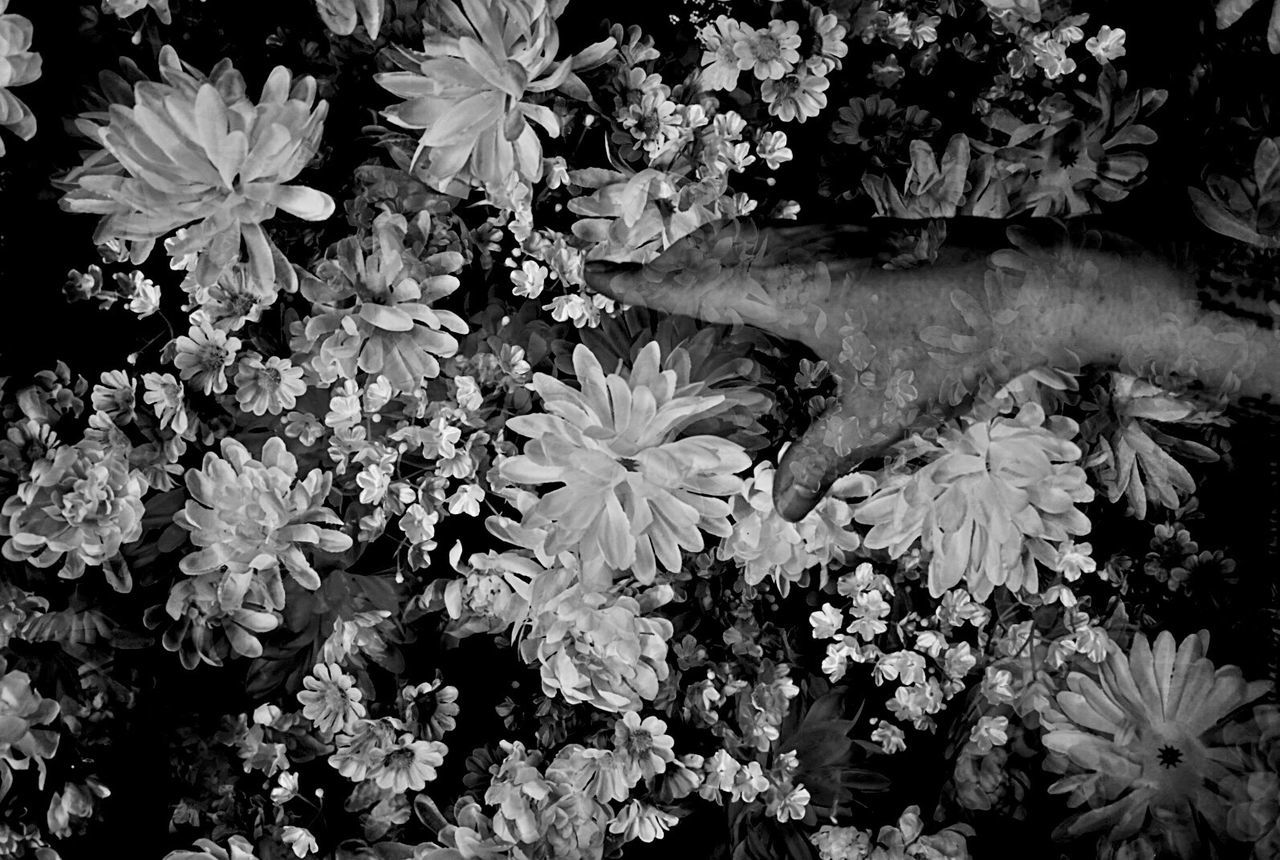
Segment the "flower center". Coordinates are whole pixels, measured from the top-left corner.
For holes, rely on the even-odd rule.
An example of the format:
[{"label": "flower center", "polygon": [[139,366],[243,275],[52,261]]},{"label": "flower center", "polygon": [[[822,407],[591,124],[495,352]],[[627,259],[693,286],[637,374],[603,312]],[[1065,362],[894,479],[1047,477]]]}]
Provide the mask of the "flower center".
[{"label": "flower center", "polygon": [[759,38],[756,44],[756,50],[757,60],[763,62],[770,62],[777,59],[781,53],[781,48],[778,40],[774,35],[770,34]]},{"label": "flower center", "polygon": [[649,732],[644,730],[635,730],[629,734],[626,744],[626,747],[629,754],[634,757],[639,757],[647,753],[653,747],[652,738]]},{"label": "flower center", "polygon": [[1166,744],[1157,751],[1158,760],[1161,767],[1166,768],[1173,768],[1177,766],[1182,762],[1183,756],[1181,751],[1176,747],[1170,744]]}]

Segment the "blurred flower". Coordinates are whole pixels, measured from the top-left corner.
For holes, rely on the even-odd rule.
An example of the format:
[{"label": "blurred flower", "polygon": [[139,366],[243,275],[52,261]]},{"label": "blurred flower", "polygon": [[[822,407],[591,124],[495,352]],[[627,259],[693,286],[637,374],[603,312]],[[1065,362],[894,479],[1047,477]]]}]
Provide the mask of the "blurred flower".
[{"label": "blurred flower", "polygon": [[415,391],[425,378],[434,378],[440,373],[439,359],[455,355],[459,342],[447,332],[465,334],[469,327],[452,311],[431,307],[432,303],[454,292],[460,283],[455,274],[463,265],[462,254],[452,251],[437,252],[421,262],[404,243],[410,227],[403,216],[384,213],[375,220],[374,252],[368,254],[357,237],[345,238],[331,248],[317,270],[317,278],[303,279],[302,292],[314,305],[315,314],[306,321],[306,337],[320,346],[311,363],[326,383],[336,378],[354,379],[357,369],[373,374],[383,374],[397,391]]},{"label": "blurred flower", "polygon": [[104,10],[123,19],[129,18],[137,12],[150,6],[156,13],[160,21],[166,25],[171,24],[171,11],[169,6],[170,0],[103,0],[102,6]]},{"label": "blurred flower", "polygon": [[132,104],[112,104],[105,115],[81,118],[80,129],[103,146],[63,180],[70,189],[61,201],[65,210],[102,214],[94,241],[123,240],[130,245],[130,259],[136,264],[149,257],[156,240],[177,229],[195,225],[165,246],[173,259],[194,255],[193,277],[197,284],[209,285],[240,258],[242,242],[254,273],[262,283],[289,282],[293,271],[261,226],[281,209],[307,221],[325,220],[333,213],[334,201],[326,194],[307,187],[287,185],[308,165],[317,150],[328,105],[322,101],[313,109],[317,84],[308,76],[295,82],[284,66],[274,68],[256,105],[247,97],[244,78],[224,60],[208,78],[181,62],[172,46],[163,47],[158,60],[163,83],[144,80],[134,84]]},{"label": "blurred flower", "polygon": [[615,48],[614,38],[605,39],[558,63],[559,35],[555,20],[564,4],[537,0],[516,0],[487,4],[473,0],[441,0],[426,23],[422,52],[395,47],[390,58],[402,70],[374,75],[378,85],[406,100],[383,111],[389,121],[405,129],[423,130],[417,150],[427,152],[426,178],[430,185],[440,191],[458,190],[456,183],[503,186],[511,175],[532,183],[541,180],[543,163],[541,143],[530,122],[538,124],[553,138],[560,134],[560,120],[548,106],[524,100],[529,96],[559,89],[573,98],[589,102],[591,94],[576,73],[601,64]]},{"label": "blurred flower", "polygon": [[803,71],[786,74],[777,79],[766,80],[762,85],[761,93],[771,115],[785,122],[797,121],[801,123],[818,115],[827,103],[826,91],[830,85],[828,78]]},{"label": "blurred flower", "polygon": [[188,335],[179,336],[175,342],[174,364],[183,380],[188,381],[207,395],[226,392],[227,386],[227,370],[235,361],[242,342],[237,338],[228,336],[226,332],[202,326],[191,326]]},{"label": "blurred flower", "polygon": [[383,0],[316,0],[316,7],[327,28],[337,35],[348,36],[354,33],[357,23],[357,16],[364,26],[370,40],[377,40],[379,35],[383,11]]},{"label": "blurred flower", "polygon": [[[25,103],[11,93],[8,88],[32,83],[42,75],[42,58],[40,54],[29,51],[33,35],[33,27],[30,20],[18,14],[4,14],[10,0],[0,0],[0,127],[7,128],[23,140],[30,140],[36,134],[37,120]],[[6,153],[3,139],[0,139],[0,157]]]},{"label": "blurred flower", "polygon": [[264,362],[260,355],[250,352],[240,359],[235,376],[237,402],[242,410],[259,416],[265,413],[276,415],[294,406],[298,397],[302,396],[308,388],[303,380],[304,369],[293,366],[289,359],[275,356],[268,357]]},{"label": "blurred flower", "polygon": [[60,735],[56,730],[39,727],[48,725],[59,715],[60,707],[55,700],[42,697],[31,685],[30,677],[23,671],[8,671],[5,659],[0,656],[0,788],[0,797],[4,797],[12,783],[12,770],[27,770],[34,761],[39,772],[38,786],[44,788],[45,762],[55,754],[59,745]]},{"label": "blurred flower", "polygon": [[219,580],[219,601],[227,609],[236,607],[254,579],[266,585],[270,608],[281,609],[284,605],[284,592],[279,570],[281,564],[299,584],[312,591],[320,586],[320,577],[304,555],[303,547],[312,546],[327,552],[343,552],[353,544],[350,537],[328,526],[342,526],[342,519],[325,505],[333,476],[315,468],[301,483],[297,481],[297,461],[277,436],[264,444],[261,461],[252,458],[242,443],[228,436],[221,441],[222,457],[208,451],[200,469],[189,469],[185,477],[190,497],[184,509],[174,515],[174,521],[190,533],[191,542],[201,549],[182,558],[178,568],[189,576],[211,575]]},{"label": "blurred flower", "polygon": [[345,674],[338,665],[321,663],[314,666],[311,673],[303,677],[302,682],[305,689],[297,693],[297,699],[303,706],[303,716],[312,721],[321,733],[331,735],[340,732],[351,732],[357,719],[365,717],[365,707],[361,702],[364,693],[356,686],[356,679]]},{"label": "blurred flower", "polygon": [[1104,25],[1100,29],[1097,35],[1089,39],[1086,43],[1086,48],[1095,58],[1099,63],[1106,63],[1123,57],[1126,53],[1125,43],[1127,34],[1125,30]]},{"label": "blurred flower", "polygon": [[0,508],[0,533],[8,537],[3,547],[3,556],[10,561],[27,561],[41,569],[64,560],[58,576],[75,580],[83,575],[87,566],[101,567],[109,583],[118,591],[130,591],[132,581],[128,566],[120,556],[121,546],[138,540],[142,533],[143,497],[150,487],[141,472],[130,466],[128,449],[85,440],[73,446],[64,446],[50,450],[32,466],[30,476]]},{"label": "blurred flower", "polygon": [[1040,588],[1034,560],[1051,567],[1057,560],[1056,544],[1089,531],[1089,519],[1074,505],[1094,498],[1082,469],[1074,463],[1082,453],[1070,439],[1076,435],[1076,423],[1060,416],[1048,419],[1039,404],[1027,403],[1016,416],[968,422],[963,430],[950,429],[938,440],[935,459],[912,474],[891,476],[872,497],[855,508],[854,518],[873,527],[863,542],[869,548],[887,548],[893,558],[901,556],[918,538],[930,553],[929,588],[935,598],[963,580],[976,599],[985,600],[998,585],[1035,592]]},{"label": "blurred flower", "polygon": [[724,399],[720,396],[677,395],[677,372],[659,370],[660,347],[652,342],[641,351],[627,377],[606,373],[586,345],[575,348],[572,359],[581,391],[545,374],[536,374],[532,383],[548,413],[518,416],[507,420],[506,429],[530,438],[522,455],[503,460],[498,469],[505,480],[526,484],[562,483],[563,487],[543,495],[524,515],[524,526],[547,530],[544,551],[551,554],[577,548],[587,569],[601,562],[616,570],[629,570],[643,583],[653,582],[658,565],[673,572],[681,568],[680,550],[700,551],[705,547],[702,532],[728,537],[730,504],[721,498],[737,493],[742,481],[734,475],[751,464],[741,445],[705,435],[672,440],[681,430]]},{"label": "blurred flower", "polygon": [[1092,809],[1065,820],[1055,832],[1069,838],[1106,829],[1108,841],[1121,842],[1145,828],[1147,835],[1164,840],[1166,851],[1187,858],[1198,844],[1197,818],[1220,830],[1225,826],[1226,799],[1213,787],[1229,776],[1239,757],[1233,739],[1223,736],[1224,726],[1234,713],[1269,692],[1270,682],[1246,682],[1237,666],[1216,667],[1206,656],[1208,632],[1188,636],[1178,645],[1166,630],[1151,644],[1145,636],[1136,636],[1128,656],[1113,646],[1098,680],[1076,671],[1067,676],[1067,690],[1057,693],[1058,712],[1044,715],[1044,746],[1066,759],[1066,774],[1049,791],[1068,794],[1071,807],[1087,803]]}]

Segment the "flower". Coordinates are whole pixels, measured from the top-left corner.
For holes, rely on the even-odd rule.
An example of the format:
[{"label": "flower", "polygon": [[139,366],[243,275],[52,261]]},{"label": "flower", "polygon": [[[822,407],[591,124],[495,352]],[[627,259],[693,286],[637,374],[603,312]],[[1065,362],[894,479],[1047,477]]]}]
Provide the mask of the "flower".
[{"label": "flower", "polygon": [[1063,416],[1047,420],[1040,405],[1028,402],[1014,417],[997,416],[989,420],[967,421],[963,430],[949,428],[938,441],[935,459],[912,474],[892,476],[873,496],[855,508],[854,518],[873,527],[863,542],[869,549],[887,548],[893,558],[901,556],[917,538],[932,554],[929,567],[929,592],[936,598],[963,580],[976,599],[985,600],[996,586],[1039,591],[1034,558],[1051,567],[1057,560],[1056,544],[1089,531],[1090,521],[1074,504],[1093,499],[1083,470],[1075,464],[1082,452],[1070,439],[1076,435],[1077,425]]},{"label": "flower", "polygon": [[656,159],[681,136],[683,116],[676,105],[662,89],[643,93],[638,103],[629,104],[620,117],[621,126],[630,132],[632,137],[639,142],[650,159]]},{"label": "flower", "polygon": [[1059,711],[1045,716],[1044,746],[1065,758],[1065,775],[1049,791],[1068,794],[1071,807],[1087,803],[1092,809],[1065,820],[1055,835],[1071,837],[1107,829],[1107,841],[1120,842],[1137,834],[1142,827],[1149,836],[1164,840],[1166,850],[1183,857],[1198,844],[1196,818],[1222,828],[1228,800],[1212,787],[1230,775],[1239,754],[1223,732],[1232,714],[1269,692],[1271,682],[1247,682],[1236,666],[1215,667],[1205,655],[1209,636],[1203,631],[1176,644],[1173,635],[1164,630],[1152,644],[1145,636],[1137,635],[1127,656],[1114,644],[1098,678],[1072,671],[1056,698]]},{"label": "flower", "polygon": [[184,509],[174,514],[174,522],[190,533],[191,542],[201,549],[180,559],[179,569],[189,576],[210,575],[219,579],[219,600],[225,608],[236,607],[255,579],[266,585],[270,608],[281,609],[284,605],[284,592],[279,570],[281,563],[297,583],[312,591],[320,586],[320,577],[302,552],[305,545],[329,552],[343,552],[352,545],[351,537],[324,525],[342,525],[342,519],[324,505],[333,477],[315,468],[302,482],[297,481],[297,461],[278,436],[265,442],[261,460],[254,460],[242,443],[228,436],[221,441],[222,456],[208,451],[200,469],[188,469],[186,483],[190,497]]},{"label": "flower", "polygon": [[370,40],[378,39],[383,11],[383,0],[316,0],[316,7],[327,28],[337,35],[348,36],[353,34],[357,25],[357,16],[364,26]]},{"label": "flower", "polygon": [[311,674],[303,677],[304,689],[297,694],[298,701],[303,704],[303,716],[311,720],[322,733],[330,735],[340,732],[351,732],[357,720],[365,716],[365,707],[361,702],[363,695],[354,678],[345,674],[337,664],[322,663],[314,666]]},{"label": "flower", "polygon": [[115,423],[122,426],[131,423],[135,417],[135,383],[125,371],[104,371],[100,376],[101,383],[94,386],[91,397],[91,402],[94,409],[107,415]]},{"label": "flower", "polygon": [[622,835],[623,841],[638,839],[643,842],[648,843],[662,838],[670,828],[680,821],[678,817],[664,810],[638,800],[631,800],[615,817],[609,824],[609,832]]},{"label": "flower", "polygon": [[800,59],[798,49],[802,41],[798,34],[799,26],[797,22],[772,19],[767,27],[752,31],[744,30],[743,37],[734,42],[734,50],[738,58],[738,66],[741,71],[752,70],[756,78],[761,81],[776,80],[791,72]]},{"label": "flower", "polygon": [[577,548],[587,569],[602,563],[616,570],[629,570],[643,583],[653,582],[658,565],[673,572],[681,568],[680,550],[702,551],[704,543],[702,532],[728,537],[730,505],[722,498],[738,492],[742,482],[734,475],[751,463],[742,446],[707,434],[674,440],[680,430],[720,403],[724,396],[677,395],[677,373],[672,370],[659,371],[660,348],[655,341],[641,351],[627,377],[605,373],[592,353],[584,344],[574,348],[573,363],[580,389],[538,372],[531,385],[541,396],[548,414],[521,415],[507,420],[506,429],[530,438],[523,454],[503,460],[498,469],[504,480],[525,484],[559,483],[564,486],[543,496],[524,513],[524,526],[547,530],[543,550],[551,555]]},{"label": "flower", "polygon": [[375,82],[393,94],[406,100],[383,111],[388,120],[400,128],[422,130],[418,150],[427,152],[426,180],[431,187],[445,192],[458,183],[503,186],[510,175],[530,183],[540,181],[543,168],[542,146],[531,122],[541,126],[552,138],[560,135],[560,120],[548,106],[525,100],[527,96],[559,89],[573,98],[588,102],[591,94],[576,73],[603,63],[615,46],[613,37],[599,42],[568,58],[556,61],[559,37],[555,19],[564,4],[537,0],[511,0],[489,4],[468,0],[442,0],[433,10],[432,19],[440,23],[426,26],[423,51],[394,48],[390,59],[402,70],[375,74]]},{"label": "flower", "polygon": [[296,857],[300,859],[318,851],[318,845],[314,836],[308,829],[291,825],[287,825],[282,828],[281,838],[284,843],[289,846]]},{"label": "flower", "polygon": [[514,271],[511,275],[514,295],[531,299],[537,298],[543,291],[546,279],[549,273],[548,269],[535,261],[526,259],[518,270]]},{"label": "flower", "polygon": [[893,99],[883,98],[878,95],[867,97],[854,97],[838,111],[839,120],[832,125],[833,138],[842,143],[858,146],[866,151],[876,144],[877,140],[889,132],[892,121],[897,113],[897,104]]},{"label": "flower", "polygon": [[249,353],[240,359],[235,376],[237,402],[242,410],[259,416],[265,413],[276,415],[296,405],[297,398],[303,395],[307,388],[303,378],[303,368],[293,366],[289,359],[273,356],[264,360],[256,353]]},{"label": "flower", "polygon": [[775,170],[784,163],[793,160],[793,151],[787,146],[786,132],[770,131],[762,134],[757,144],[757,154],[765,163],[770,170]]},{"label": "flower", "polygon": [[304,279],[301,292],[313,302],[315,314],[306,321],[306,339],[320,344],[311,364],[326,383],[338,377],[354,379],[357,369],[385,376],[396,391],[415,391],[424,379],[440,375],[439,359],[455,355],[459,342],[447,332],[464,334],[469,330],[465,321],[451,311],[431,307],[431,303],[454,292],[461,285],[455,274],[464,263],[461,253],[446,250],[419,261],[404,244],[410,226],[403,216],[384,213],[375,222],[374,252],[367,254],[358,237],[345,238],[331,248],[317,270],[317,278]]},{"label": "flower", "polygon": [[173,851],[166,855],[164,860],[257,860],[252,844],[244,837],[240,835],[232,835],[228,841],[229,851],[220,847],[212,840],[203,838],[195,841],[194,845],[199,851],[189,851],[179,850]]},{"label": "flower", "polygon": [[401,698],[406,704],[406,717],[412,722],[417,724],[421,733],[429,740],[438,740],[456,727],[456,718],[460,711],[457,701],[459,693],[456,687],[445,685],[439,680],[432,682],[427,682],[414,686],[406,686],[401,693]]},{"label": "flower", "polygon": [[60,203],[68,211],[101,214],[94,241],[124,240],[135,265],[149,256],[158,238],[185,226],[187,232],[165,245],[173,260],[195,255],[192,276],[197,284],[209,285],[240,258],[242,242],[247,249],[249,263],[260,282],[292,281],[292,269],[261,226],[280,209],[311,222],[327,219],[334,212],[334,199],[316,189],[288,184],[308,165],[318,147],[328,106],[323,100],[313,109],[317,83],[308,76],[293,82],[290,71],[280,65],[271,72],[257,105],[247,97],[244,78],[225,61],[208,78],[181,62],[172,46],[163,47],[158,58],[162,83],[145,80],[133,85],[133,105],[113,104],[105,115],[85,115],[79,127],[104,147],[66,177],[64,184],[70,188]]},{"label": "flower", "polygon": [[807,70],[814,74],[824,76],[842,67],[842,58],[848,54],[848,46],[844,41],[847,31],[846,27],[840,23],[837,15],[825,12],[815,4],[809,4],[809,23],[812,36],[805,63]]},{"label": "flower", "polygon": [[50,725],[61,711],[57,701],[43,697],[31,684],[30,677],[23,671],[8,671],[5,659],[0,656],[0,781],[7,789],[12,783],[12,770],[26,770],[34,761],[39,771],[39,788],[44,787],[45,761],[54,756],[59,745],[60,734],[56,730],[39,727]]},{"label": "flower", "polygon": [[802,123],[818,114],[828,104],[825,92],[830,86],[828,78],[803,71],[784,75],[778,79],[765,81],[762,87],[762,96],[768,107],[769,113],[784,122],[798,121]]},{"label": "flower", "polygon": [[721,14],[713,23],[703,26],[697,34],[705,49],[701,58],[700,84],[704,89],[731,91],[736,88],[741,69],[739,63],[738,44],[747,38],[742,23]]},{"label": "flower", "polygon": [[[7,128],[23,140],[33,139],[37,129],[37,120],[26,104],[11,93],[8,88],[32,83],[40,78],[42,70],[42,58],[40,54],[29,51],[33,36],[33,27],[30,20],[21,15],[4,13],[10,0],[0,0],[0,126]],[[2,138],[0,141],[0,156],[4,155],[6,151]]]},{"label": "flower", "polygon": [[119,592],[131,590],[130,569],[119,556],[121,547],[139,539],[142,533],[143,497],[150,487],[142,472],[130,466],[128,449],[83,439],[78,445],[53,448],[32,465],[30,476],[0,508],[0,534],[8,536],[3,547],[3,556],[10,561],[27,561],[41,569],[63,561],[59,576],[70,579],[81,578],[87,566],[101,567],[109,583]]},{"label": "flower", "polygon": [[775,509],[772,495],[776,471],[772,463],[762,462],[755,467],[753,476],[745,481],[741,492],[734,500],[732,533],[717,548],[717,557],[723,560],[732,559],[742,566],[745,583],[755,586],[771,577],[780,593],[785,597],[792,583],[805,583],[807,569],[816,566],[824,568],[833,563],[842,564],[861,543],[857,533],[847,528],[852,519],[852,506],[835,496],[829,494],[799,523],[792,523],[782,518]]},{"label": "flower", "polygon": [[190,327],[188,335],[180,336],[175,340],[175,355],[173,361],[183,381],[189,381],[207,395],[226,392],[227,387],[226,369],[234,363],[241,344],[239,338],[229,336],[226,332],[213,329],[205,325]]},{"label": "flower", "polygon": [[519,650],[527,663],[539,662],[543,692],[550,697],[558,693],[570,704],[589,703],[603,711],[638,710],[644,701],[651,701],[658,696],[660,682],[668,678],[667,642],[674,630],[669,619],[643,616],[639,602],[633,597],[585,589],[581,583],[569,584],[577,574],[569,569],[541,574],[534,580],[530,598],[533,610]]},{"label": "flower", "polygon": [[667,763],[674,761],[674,741],[666,732],[666,723],[653,715],[642,719],[635,710],[627,710],[614,724],[614,735],[613,744],[616,754],[620,756],[625,773],[631,783],[650,779],[656,775],[665,772]]},{"label": "flower", "polygon": [[380,787],[394,793],[401,794],[407,791],[419,791],[436,778],[436,767],[442,765],[448,750],[442,742],[416,740],[411,733],[402,733],[392,748],[382,750],[382,758],[369,770],[369,777]]},{"label": "flower", "polygon": [[1104,64],[1123,57],[1126,53],[1125,42],[1127,33],[1122,29],[1103,25],[1097,35],[1089,39],[1086,43],[1086,49],[1100,63]]},{"label": "flower", "polygon": [[144,392],[143,397],[144,402],[152,406],[162,429],[168,428],[177,435],[182,436],[188,431],[190,417],[184,403],[184,392],[182,383],[170,374],[148,373],[143,375]]},{"label": "flower", "polygon": [[149,6],[154,9],[160,21],[167,26],[171,23],[171,11],[169,5],[170,0],[103,0],[103,9],[123,19],[128,18]]}]

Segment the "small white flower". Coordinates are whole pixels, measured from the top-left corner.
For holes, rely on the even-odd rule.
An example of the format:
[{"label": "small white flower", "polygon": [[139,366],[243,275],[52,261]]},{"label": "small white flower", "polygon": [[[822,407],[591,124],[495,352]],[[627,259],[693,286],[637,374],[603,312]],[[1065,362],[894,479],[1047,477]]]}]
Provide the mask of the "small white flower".
[{"label": "small white flower", "polygon": [[1122,29],[1103,25],[1096,36],[1091,38],[1086,43],[1086,48],[1100,63],[1105,64],[1124,56],[1127,52],[1125,45],[1127,33]]},{"label": "small white flower", "polygon": [[1004,745],[1008,740],[1008,718],[1003,716],[982,716],[970,732],[970,739],[976,746],[980,753],[985,754],[995,747]]},{"label": "small white flower", "polygon": [[308,829],[295,826],[289,825],[283,827],[282,838],[285,843],[290,846],[295,856],[301,859],[313,853],[318,851],[318,845],[313,834]]},{"label": "small white flower", "polygon": [[512,272],[511,278],[514,295],[531,299],[536,298],[543,292],[549,272],[547,268],[534,260],[526,259],[521,265],[520,269]]},{"label": "small white flower", "polygon": [[809,617],[810,624],[813,628],[813,638],[818,639],[824,639],[835,638],[839,629],[844,622],[843,614],[830,603],[824,603],[821,610],[811,613]]}]

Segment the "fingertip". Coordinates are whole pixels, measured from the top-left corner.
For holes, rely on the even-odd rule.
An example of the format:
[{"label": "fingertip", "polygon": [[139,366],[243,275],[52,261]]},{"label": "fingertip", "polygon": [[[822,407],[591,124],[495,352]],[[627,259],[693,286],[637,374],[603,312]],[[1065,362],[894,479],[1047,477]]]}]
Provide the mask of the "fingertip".
[{"label": "fingertip", "polygon": [[618,298],[623,289],[625,280],[633,277],[644,267],[638,262],[617,262],[600,260],[586,262],[583,271],[584,280],[590,288],[614,298]]},{"label": "fingertip", "polygon": [[794,523],[803,520],[816,506],[822,495],[820,491],[810,489],[797,484],[793,484],[776,494],[774,501],[776,510],[783,519]]}]

